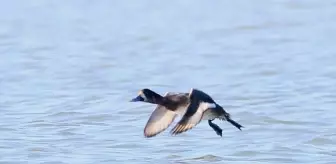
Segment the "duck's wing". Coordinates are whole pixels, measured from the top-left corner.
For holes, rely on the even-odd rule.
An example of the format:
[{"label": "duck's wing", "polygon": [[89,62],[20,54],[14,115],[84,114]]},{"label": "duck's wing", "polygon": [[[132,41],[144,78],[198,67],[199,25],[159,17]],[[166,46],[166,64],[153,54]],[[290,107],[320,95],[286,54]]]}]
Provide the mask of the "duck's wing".
[{"label": "duck's wing", "polygon": [[154,111],[152,113],[144,129],[144,133],[145,137],[152,137],[158,134],[166,129],[173,121],[177,115],[175,112],[169,110],[163,106],[159,105],[158,105]]},{"label": "duck's wing", "polygon": [[166,98],[171,102],[173,103],[175,107],[174,106],[173,110],[178,115],[182,117],[185,113],[187,109],[187,107],[189,103],[189,93],[176,93],[170,92],[166,94],[165,97]]},{"label": "duck's wing", "polygon": [[180,121],[175,126],[171,131],[172,134],[175,135],[179,134],[193,128],[195,126],[201,121],[204,111],[210,108],[214,108],[215,104],[211,97],[207,95],[203,92],[195,89],[191,89],[189,96],[190,102],[186,110],[186,112]]},{"label": "duck's wing", "polygon": [[[179,111],[173,111],[168,109],[164,106],[160,105],[158,105],[154,111],[152,113],[144,129],[144,133],[145,137],[152,137],[158,134],[168,128],[169,126],[174,120],[178,114],[176,113]],[[165,97],[167,97],[172,100],[176,102],[183,101],[182,95],[178,93],[167,92],[164,96]]]}]

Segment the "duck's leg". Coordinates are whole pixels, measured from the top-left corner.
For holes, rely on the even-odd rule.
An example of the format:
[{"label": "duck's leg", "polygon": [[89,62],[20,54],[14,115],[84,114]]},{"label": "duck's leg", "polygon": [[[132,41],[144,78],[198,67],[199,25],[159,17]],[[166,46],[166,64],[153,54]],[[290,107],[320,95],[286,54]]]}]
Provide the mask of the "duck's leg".
[{"label": "duck's leg", "polygon": [[213,128],[213,129],[216,133],[218,135],[222,137],[222,129],[217,125],[211,122],[215,119],[211,119],[213,120],[208,120],[209,126]]}]

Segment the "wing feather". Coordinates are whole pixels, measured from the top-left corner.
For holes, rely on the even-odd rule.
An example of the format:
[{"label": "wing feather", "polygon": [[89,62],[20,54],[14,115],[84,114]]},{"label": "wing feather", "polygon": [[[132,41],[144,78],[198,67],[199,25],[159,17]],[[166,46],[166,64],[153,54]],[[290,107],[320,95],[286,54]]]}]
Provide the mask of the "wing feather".
[{"label": "wing feather", "polygon": [[163,106],[159,105],[157,107],[152,113],[144,129],[144,134],[147,138],[155,136],[163,131],[169,127],[169,126],[173,121],[177,115],[175,112],[169,110]]},{"label": "wing feather", "polygon": [[180,121],[175,126],[171,131],[171,134],[176,135],[191,129],[197,125],[198,124],[199,124],[202,119],[205,110],[206,111],[211,105],[211,108],[214,104],[212,103],[204,102],[198,97],[193,95],[195,90],[192,89],[189,94],[190,102],[190,103],[187,108],[186,112]]}]

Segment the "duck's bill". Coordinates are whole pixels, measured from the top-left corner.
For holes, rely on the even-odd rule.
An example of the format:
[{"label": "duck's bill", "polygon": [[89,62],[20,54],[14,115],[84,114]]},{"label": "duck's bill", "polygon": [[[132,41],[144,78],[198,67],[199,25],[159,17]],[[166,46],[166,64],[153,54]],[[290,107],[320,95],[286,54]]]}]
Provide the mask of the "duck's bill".
[{"label": "duck's bill", "polygon": [[131,102],[144,101],[144,99],[140,96],[138,96],[136,97],[129,101]]}]

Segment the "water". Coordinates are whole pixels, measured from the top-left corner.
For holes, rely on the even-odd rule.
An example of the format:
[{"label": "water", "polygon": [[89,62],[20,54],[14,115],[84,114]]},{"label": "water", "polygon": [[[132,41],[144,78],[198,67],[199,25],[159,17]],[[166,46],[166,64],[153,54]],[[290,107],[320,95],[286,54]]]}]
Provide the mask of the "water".
[{"label": "water", "polygon": [[[0,9],[0,133],[0,163],[81,163],[186,163],[253,163],[257,164],[282,163],[303,163],[322,164],[333,163],[336,159],[336,120],[335,110],[336,104],[336,50],[335,46],[336,30],[336,4],[332,1],[181,1],[158,2],[154,1],[129,2],[95,1],[37,1],[11,1],[1,2]],[[235,120],[246,127],[241,132],[226,122],[215,121],[223,130],[223,138],[218,137],[205,121],[186,133],[176,136],[169,136],[169,128],[158,136],[148,139],[143,137],[143,128],[155,106],[150,104],[128,102],[141,88],[150,88],[162,94],[168,91],[181,92],[188,92],[191,87],[198,88],[208,93],[232,115]]]}]

